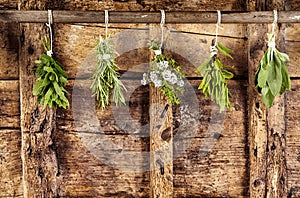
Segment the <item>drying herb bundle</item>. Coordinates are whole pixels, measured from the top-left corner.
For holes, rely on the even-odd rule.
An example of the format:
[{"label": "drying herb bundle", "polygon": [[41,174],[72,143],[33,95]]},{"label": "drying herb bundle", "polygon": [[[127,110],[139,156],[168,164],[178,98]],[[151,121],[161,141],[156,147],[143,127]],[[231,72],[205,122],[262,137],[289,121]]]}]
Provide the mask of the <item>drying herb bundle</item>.
[{"label": "drying herb bundle", "polygon": [[183,80],[184,76],[181,71],[181,67],[177,64],[175,60],[166,58],[162,53],[159,45],[157,41],[152,40],[149,45],[150,49],[154,50],[155,55],[152,61],[152,64],[150,68],[147,72],[143,74],[143,78],[140,84],[145,85],[149,83],[160,89],[169,100],[173,104],[178,104],[181,102],[177,96],[179,94],[184,94],[184,82]]},{"label": "drying herb bundle", "polygon": [[231,78],[235,75],[225,69],[234,67],[232,66],[224,66],[221,61],[217,54],[217,51],[221,52],[224,55],[232,59],[232,56],[229,54],[233,51],[229,49],[218,42],[216,46],[214,45],[215,41],[213,40],[211,48],[212,53],[209,59],[207,60],[197,68],[197,71],[200,72],[203,77],[203,79],[198,89],[202,90],[205,96],[211,98],[211,100],[215,100],[220,107],[220,111],[224,111],[226,107],[231,109],[231,105],[229,99],[231,95],[228,89],[226,80]]},{"label": "drying herb bundle", "polygon": [[97,53],[97,64],[96,69],[92,77],[93,83],[92,81],[91,89],[93,94],[96,98],[98,107],[99,107],[103,110],[109,103],[110,96],[112,93],[112,99],[117,105],[121,104],[125,104],[125,98],[122,91],[126,91],[126,89],[122,82],[119,79],[119,74],[117,71],[118,67],[115,61],[116,56],[117,58],[117,53],[114,49],[109,37],[104,40],[101,36],[99,43],[96,49]]},{"label": "drying herb bundle", "polygon": [[[50,108],[55,107],[61,107],[65,108],[69,107],[69,103],[66,97],[67,92],[64,87],[68,81],[66,73],[63,68],[62,65],[55,60],[50,56],[46,54],[42,54],[39,60],[34,61],[39,66],[35,70],[35,74],[37,79],[33,87],[33,95],[38,96],[38,104],[44,104],[44,107],[49,106]],[[50,51],[50,41],[46,36],[42,41],[44,47],[46,51]]]},{"label": "drying herb bundle", "polygon": [[264,104],[269,108],[272,106],[275,96],[279,94],[283,94],[287,90],[291,89],[291,83],[287,68],[285,63],[290,59],[287,54],[279,52],[275,46],[275,34],[268,34],[268,48],[261,61],[260,62],[258,70],[255,76],[255,84],[257,91],[261,94]]}]

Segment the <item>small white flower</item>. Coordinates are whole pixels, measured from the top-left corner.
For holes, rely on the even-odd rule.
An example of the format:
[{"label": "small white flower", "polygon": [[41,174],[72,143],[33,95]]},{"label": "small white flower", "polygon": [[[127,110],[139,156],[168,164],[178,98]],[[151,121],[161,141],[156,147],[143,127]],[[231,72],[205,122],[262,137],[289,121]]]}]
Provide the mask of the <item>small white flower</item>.
[{"label": "small white flower", "polygon": [[159,87],[162,86],[162,81],[160,80],[155,80],[157,81],[153,81],[155,87]]},{"label": "small white flower", "polygon": [[110,59],[110,54],[103,54],[102,58],[103,60],[107,60]]},{"label": "small white flower", "polygon": [[164,79],[165,80],[169,81],[171,77],[171,71],[169,70],[165,70],[167,71],[163,71],[162,75]]},{"label": "small white flower", "polygon": [[176,84],[178,79],[176,75],[177,74],[172,73],[170,77],[169,83],[170,82],[172,84]]},{"label": "small white flower", "polygon": [[160,49],[158,50],[154,50],[155,55],[159,55],[162,54],[161,50]]},{"label": "small white flower", "polygon": [[178,81],[177,84],[179,87],[183,87],[184,85],[184,81],[182,79]]},{"label": "small white flower", "polygon": [[142,85],[146,85],[147,83],[148,82],[144,79],[142,79],[141,82]]},{"label": "small white flower", "polygon": [[150,79],[152,82],[156,81],[158,77],[156,71],[151,71],[150,74]]},{"label": "small white flower", "polygon": [[167,61],[162,61],[158,63],[159,67],[159,68],[164,69],[165,69],[169,66],[169,62]]}]

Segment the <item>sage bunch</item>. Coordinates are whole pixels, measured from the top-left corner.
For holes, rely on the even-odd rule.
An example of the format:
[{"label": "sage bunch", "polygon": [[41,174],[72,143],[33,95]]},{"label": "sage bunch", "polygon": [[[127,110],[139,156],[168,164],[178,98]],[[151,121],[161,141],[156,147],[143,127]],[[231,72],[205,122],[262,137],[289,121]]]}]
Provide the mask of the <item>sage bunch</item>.
[{"label": "sage bunch", "polygon": [[97,65],[94,73],[92,79],[91,90],[94,97],[95,95],[97,102],[97,106],[103,110],[110,104],[110,97],[112,93],[112,99],[115,103],[117,105],[121,104],[125,104],[125,98],[123,92],[127,90],[119,78],[119,74],[117,70],[120,69],[115,62],[115,59],[118,55],[110,41],[110,36],[104,39],[100,36],[99,44],[96,49],[97,57]]},{"label": "sage bunch", "polygon": [[289,61],[289,56],[286,54],[278,51],[275,46],[275,34],[268,34],[268,48],[262,59],[259,64],[258,69],[255,75],[255,84],[257,91],[261,94],[264,104],[269,108],[272,106],[275,96],[279,94],[283,94],[286,90],[290,90],[291,86],[290,75],[289,77],[288,71],[286,66],[286,62]]},{"label": "sage bunch", "polygon": [[[64,87],[68,81],[67,79],[67,75],[62,66],[62,65],[50,56],[46,54],[42,54],[38,61],[37,59],[35,62],[39,66],[35,69],[36,81],[33,87],[33,95],[38,96],[38,104],[43,104],[45,108],[47,106],[51,108],[54,107],[60,107],[65,108],[69,107],[69,103],[67,97],[66,99],[67,92]],[[46,51],[50,51],[50,40],[46,37],[42,39],[42,43]]]},{"label": "sage bunch", "polygon": [[204,93],[205,97],[210,97],[212,101],[214,101],[218,104],[220,108],[220,112],[224,111],[226,107],[231,109],[231,104],[229,100],[231,96],[227,86],[227,79],[233,78],[234,74],[225,69],[230,68],[234,66],[224,66],[221,61],[217,53],[218,51],[227,57],[234,59],[231,55],[232,51],[224,46],[218,42],[215,47],[214,40],[211,47],[212,51],[211,56],[202,64],[198,67],[196,71],[200,73],[203,78],[201,83],[198,88],[200,90]]}]

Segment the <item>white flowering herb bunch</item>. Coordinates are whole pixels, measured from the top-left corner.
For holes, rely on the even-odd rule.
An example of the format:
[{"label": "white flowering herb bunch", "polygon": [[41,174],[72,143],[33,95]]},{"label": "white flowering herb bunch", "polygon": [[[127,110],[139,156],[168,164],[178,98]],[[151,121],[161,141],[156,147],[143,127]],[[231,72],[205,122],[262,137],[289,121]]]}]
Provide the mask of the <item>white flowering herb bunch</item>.
[{"label": "white flowering herb bunch", "polygon": [[181,100],[176,96],[184,93],[184,75],[181,71],[181,66],[177,65],[176,61],[173,59],[169,59],[164,56],[161,51],[160,47],[156,41],[151,41],[149,45],[150,45],[150,49],[154,50],[154,57],[150,68],[147,72],[143,74],[143,78],[140,83],[143,85],[149,84],[155,87],[160,89],[166,96],[172,104],[179,104]]},{"label": "white flowering herb bunch", "polygon": [[103,111],[110,102],[110,97],[112,93],[112,99],[117,105],[121,104],[125,104],[125,98],[123,92],[127,90],[119,78],[119,74],[117,70],[120,69],[115,62],[115,59],[118,55],[110,41],[110,37],[103,39],[100,35],[100,40],[98,45],[96,49],[97,55],[97,65],[94,73],[92,77],[92,83],[91,87],[92,93],[96,98],[98,107],[100,107]]}]

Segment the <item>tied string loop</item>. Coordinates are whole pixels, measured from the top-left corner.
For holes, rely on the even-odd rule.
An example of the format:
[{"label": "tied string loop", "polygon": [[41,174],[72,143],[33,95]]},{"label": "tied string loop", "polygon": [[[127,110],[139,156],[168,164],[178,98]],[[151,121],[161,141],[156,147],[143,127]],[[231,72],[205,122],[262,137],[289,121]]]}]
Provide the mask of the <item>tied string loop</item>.
[{"label": "tied string loop", "polygon": [[277,10],[273,10],[274,19],[272,25],[272,34],[275,35],[275,26],[277,25],[278,19],[278,14]]},{"label": "tied string loop", "polygon": [[164,31],[165,17],[166,19],[165,15],[165,11],[163,10],[161,10],[161,23],[160,24],[162,36],[161,34],[161,44],[160,48],[162,51],[163,46],[164,36]]},{"label": "tied string loop", "polygon": [[108,10],[105,10],[105,38],[109,37],[108,36],[108,27],[109,17]]},{"label": "tied string loop", "polygon": [[222,28],[220,27],[221,21],[221,11],[219,10],[217,10],[218,18],[217,17],[216,29],[216,33],[215,33],[216,35],[214,41],[213,40],[214,44],[211,46],[210,47],[210,52],[212,56],[216,55],[218,51],[217,48],[218,38],[218,34],[219,28]]},{"label": "tied string loop", "polygon": [[51,57],[52,57],[53,51],[53,47],[52,49],[53,43],[53,36],[52,29],[53,19],[52,10],[48,10],[48,23],[46,23],[46,25],[49,29],[50,35],[50,48],[47,52],[47,55]]}]

